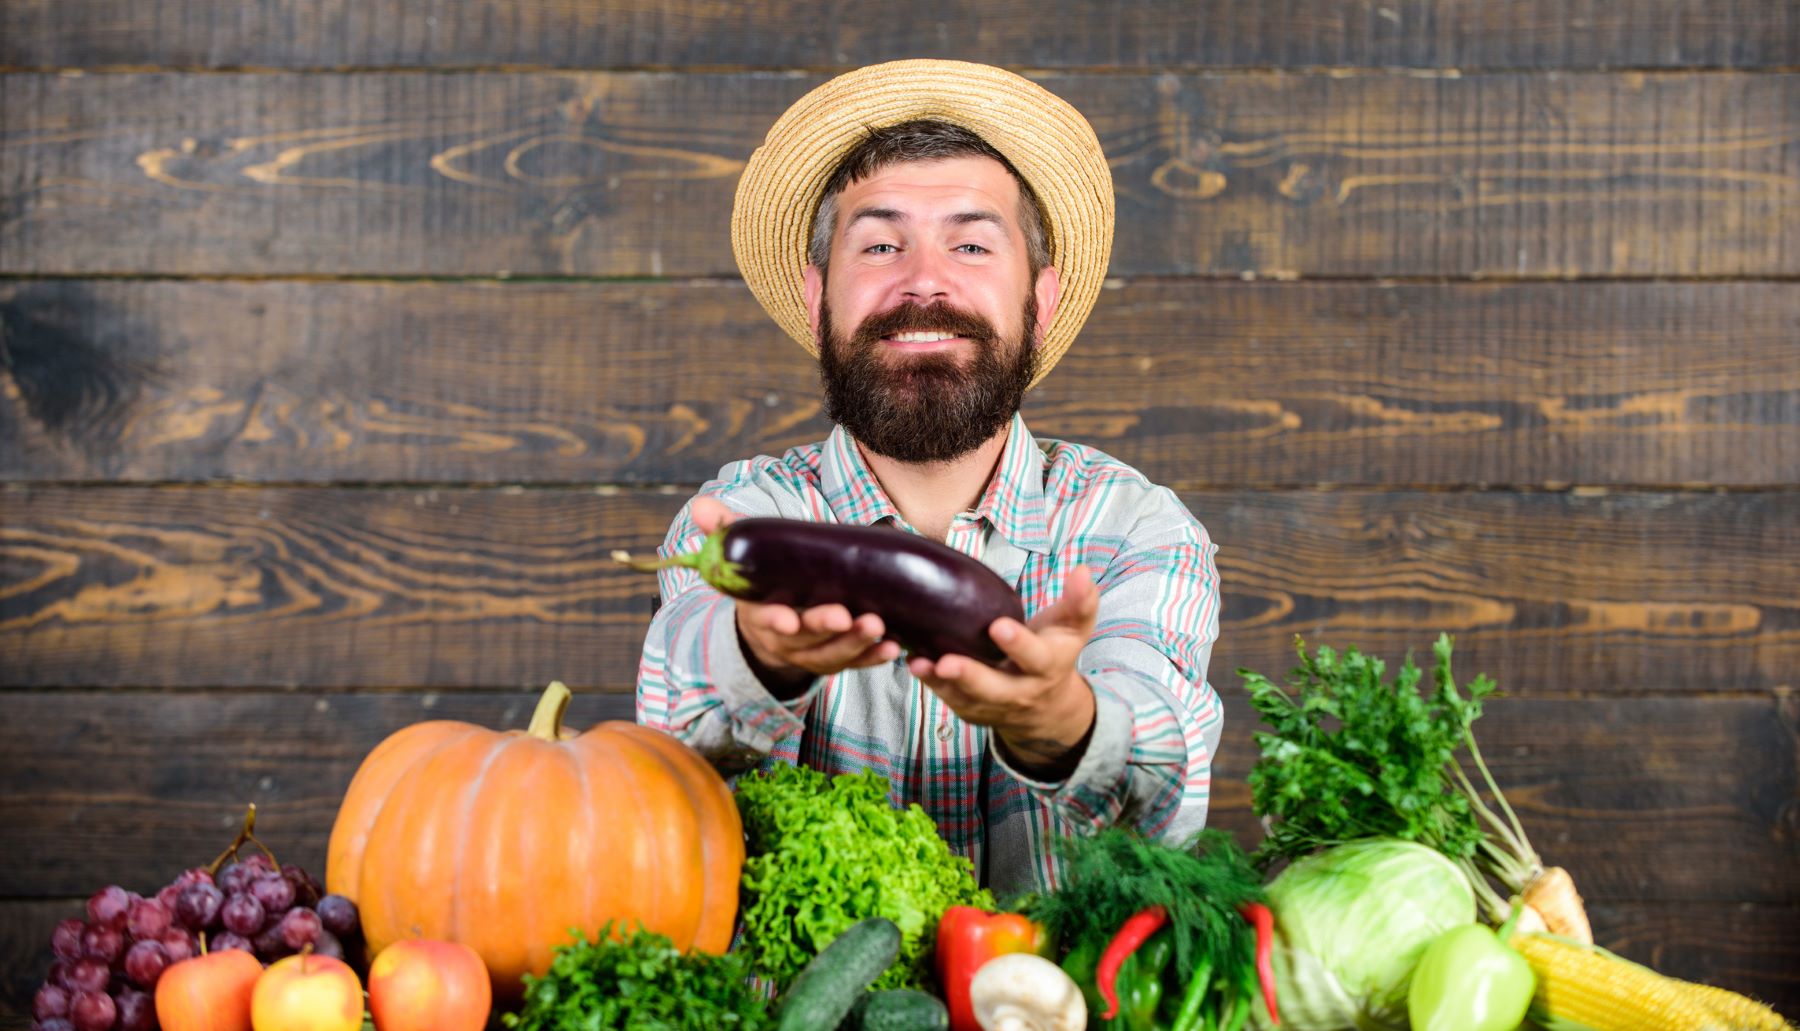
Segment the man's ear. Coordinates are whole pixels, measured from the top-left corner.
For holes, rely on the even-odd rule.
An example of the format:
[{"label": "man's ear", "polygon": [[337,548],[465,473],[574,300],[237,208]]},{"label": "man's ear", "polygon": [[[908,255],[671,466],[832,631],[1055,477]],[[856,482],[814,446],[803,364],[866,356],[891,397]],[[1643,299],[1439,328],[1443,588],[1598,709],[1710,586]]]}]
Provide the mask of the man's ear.
[{"label": "man's ear", "polygon": [[1053,266],[1047,266],[1039,272],[1034,288],[1037,311],[1037,339],[1041,342],[1055,315],[1060,299],[1061,286],[1059,271]]},{"label": "man's ear", "polygon": [[816,340],[819,333],[821,304],[825,280],[824,273],[810,263],[805,266],[803,277],[804,294],[810,324]]}]

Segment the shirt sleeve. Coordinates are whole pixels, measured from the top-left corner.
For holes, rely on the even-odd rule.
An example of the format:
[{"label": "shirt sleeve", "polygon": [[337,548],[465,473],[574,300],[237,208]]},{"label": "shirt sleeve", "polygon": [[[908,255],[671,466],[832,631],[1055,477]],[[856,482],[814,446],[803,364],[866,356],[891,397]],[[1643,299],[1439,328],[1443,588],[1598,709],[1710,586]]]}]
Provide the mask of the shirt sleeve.
[{"label": "shirt sleeve", "polygon": [[1161,502],[1133,527],[1126,544],[1096,577],[1101,594],[1094,635],[1079,657],[1079,669],[1095,693],[1096,719],[1086,752],[1068,779],[1060,783],[1038,782],[1019,774],[994,748],[995,760],[1051,806],[1066,823],[1083,833],[1123,822],[1151,838],[1179,844],[1204,827],[1210,798],[1211,764],[1223,726],[1222,707],[1206,676],[1211,650],[1218,633],[1220,600],[1214,545],[1205,530],[1172,492],[1156,487]]},{"label": "shirt sleeve", "polygon": [[[818,681],[798,697],[784,701],[776,698],[761,682],[745,661],[737,631],[735,601],[704,582],[694,570],[675,566],[659,571],[658,584],[662,602],[647,632],[636,684],[636,722],[669,732],[726,771],[752,767],[787,737],[803,732],[805,711],[816,693]],[[744,470],[732,478],[729,465],[719,479],[703,487],[696,497],[713,496],[743,516],[793,515],[792,508]],[[705,536],[690,518],[692,498],[675,517],[658,552],[660,557],[696,550]]]}]

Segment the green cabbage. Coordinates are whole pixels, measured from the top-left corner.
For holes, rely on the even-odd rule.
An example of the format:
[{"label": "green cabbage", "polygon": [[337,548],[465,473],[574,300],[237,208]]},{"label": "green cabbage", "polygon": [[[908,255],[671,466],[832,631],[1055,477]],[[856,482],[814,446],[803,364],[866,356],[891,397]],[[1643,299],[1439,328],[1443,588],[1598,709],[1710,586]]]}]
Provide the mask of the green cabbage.
[{"label": "green cabbage", "polygon": [[1291,1031],[1379,1031],[1407,1028],[1407,994],[1412,972],[1425,948],[1443,931],[1476,920],[1475,896],[1463,871],[1434,848],[1394,839],[1370,839],[1345,844],[1302,858],[1285,869],[1266,889],[1277,929],[1273,959],[1282,1027]]}]

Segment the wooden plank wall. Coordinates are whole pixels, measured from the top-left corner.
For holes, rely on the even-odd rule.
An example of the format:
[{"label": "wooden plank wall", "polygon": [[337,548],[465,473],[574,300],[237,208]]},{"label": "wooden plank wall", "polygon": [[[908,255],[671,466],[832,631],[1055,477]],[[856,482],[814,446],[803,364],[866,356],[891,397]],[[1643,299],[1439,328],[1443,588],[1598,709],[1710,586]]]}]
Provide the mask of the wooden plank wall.
[{"label": "wooden plank wall", "polygon": [[1263,4],[1065,1],[1033,8],[931,0],[898,18],[890,5],[366,0],[5,0],[0,9],[0,776],[0,1027],[24,1027],[53,924],[108,881],[147,889],[217,850],[250,800],[275,848],[318,871],[335,805],[361,756],[388,732],[427,716],[521,726],[534,689],[554,677],[578,686],[577,722],[624,714],[651,598],[647,583],[610,567],[610,549],[650,547],[687,493],[725,462],[823,435],[814,372],[736,280],[727,237],[729,202],[743,160],[783,107],[838,69],[927,54],[1021,69],[1082,107],[1108,149],[1120,197],[1113,276],[1081,341],[1027,407],[1035,429],[1099,444],[1178,490],[1219,541],[1227,608],[1211,676],[1228,701],[1216,821],[1255,843],[1243,777],[1254,757],[1237,668],[1286,669],[1294,635],[1398,658],[1444,629],[1458,635],[1459,668],[1503,683],[1480,737],[1541,850],[1576,874],[1603,943],[1663,970],[1755,993],[1800,1016],[1800,167],[1800,11],[1788,0],[1292,0]]}]

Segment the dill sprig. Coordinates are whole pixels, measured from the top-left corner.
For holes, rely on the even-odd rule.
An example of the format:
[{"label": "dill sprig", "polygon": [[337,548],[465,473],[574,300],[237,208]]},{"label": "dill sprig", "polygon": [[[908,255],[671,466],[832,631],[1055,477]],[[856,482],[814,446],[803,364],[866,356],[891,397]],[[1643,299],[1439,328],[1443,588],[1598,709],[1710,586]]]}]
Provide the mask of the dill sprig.
[{"label": "dill sprig", "polygon": [[1154,904],[1165,907],[1172,928],[1176,971],[1185,984],[1204,960],[1211,960],[1214,970],[1241,970],[1254,961],[1254,932],[1238,911],[1241,904],[1263,900],[1261,880],[1246,855],[1223,829],[1204,829],[1183,849],[1153,843],[1132,831],[1114,826],[1089,837],[1062,838],[1057,847],[1065,861],[1062,881],[1053,892],[1026,899],[1023,911],[1071,949],[1091,941],[1104,945],[1130,916]]}]

